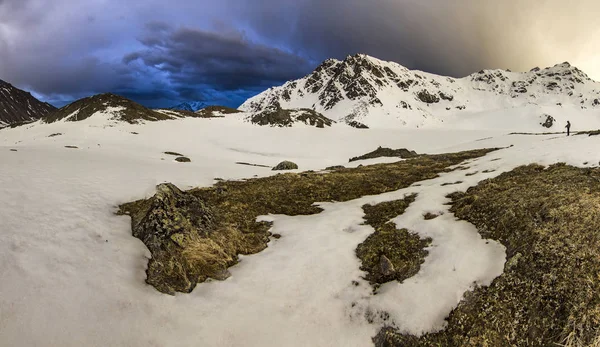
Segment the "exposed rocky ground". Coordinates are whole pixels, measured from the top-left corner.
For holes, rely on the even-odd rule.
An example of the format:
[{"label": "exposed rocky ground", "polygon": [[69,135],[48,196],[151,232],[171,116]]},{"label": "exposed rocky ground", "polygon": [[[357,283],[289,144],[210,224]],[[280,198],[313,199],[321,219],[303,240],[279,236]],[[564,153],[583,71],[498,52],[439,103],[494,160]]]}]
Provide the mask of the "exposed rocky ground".
[{"label": "exposed rocky ground", "polygon": [[[321,201],[347,201],[367,195],[379,194],[405,188],[418,181],[429,179],[468,159],[480,157],[494,149],[485,149],[449,154],[427,155],[397,163],[375,165],[336,171],[326,174],[311,172],[297,174],[291,173],[243,181],[220,181],[214,187],[195,189],[185,192],[170,184],[160,184],[154,197],[121,205],[120,213],[131,216],[133,234],[144,242],[152,254],[147,271],[147,282],[163,293],[191,292],[198,283],[210,278],[221,280],[228,277],[228,268],[238,262],[238,254],[253,254],[265,249],[269,240],[270,223],[256,222],[258,216],[270,214],[282,214],[291,216],[316,214],[322,210],[312,204]],[[363,254],[365,268],[373,268],[373,282],[382,282],[381,278],[373,267],[373,252],[387,257],[396,270],[386,273],[383,279],[403,278],[417,270],[424,252],[418,247],[427,245],[404,231],[395,232],[380,224],[392,214],[386,212],[399,212],[405,206],[405,202],[398,204],[364,207],[369,217],[367,222],[379,228],[379,233],[363,245],[359,253]],[[380,251],[381,243],[390,238],[413,246],[407,253],[416,252],[412,261],[407,262],[394,252]],[[406,241],[398,240],[407,237]]]},{"label": "exposed rocky ground", "polygon": [[34,97],[29,93],[19,89],[4,81],[0,80],[0,128],[10,125],[33,121],[43,117],[56,109],[54,106],[40,101]]},{"label": "exposed rocky ground", "polygon": [[223,117],[227,115],[232,114],[240,113],[241,111],[238,110],[233,108],[222,106],[209,106],[194,112],[201,117],[206,118],[219,117]]},{"label": "exposed rocky ground", "polygon": [[275,106],[268,108],[249,117],[250,122],[260,125],[276,126],[281,127],[290,127],[297,123],[301,123],[317,127],[318,128],[323,128],[331,126],[332,120],[325,117],[321,114],[310,109],[283,109],[275,105]]}]

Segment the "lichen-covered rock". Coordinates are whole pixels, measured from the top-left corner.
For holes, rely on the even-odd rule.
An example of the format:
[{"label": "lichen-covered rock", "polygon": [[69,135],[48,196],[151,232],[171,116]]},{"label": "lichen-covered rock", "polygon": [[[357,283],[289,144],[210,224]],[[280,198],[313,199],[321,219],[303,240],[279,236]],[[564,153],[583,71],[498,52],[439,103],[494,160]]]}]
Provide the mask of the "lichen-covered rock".
[{"label": "lichen-covered rock", "polygon": [[394,265],[392,263],[385,255],[381,255],[380,260],[380,270],[382,275],[386,277],[388,277],[394,275],[395,271]]},{"label": "lichen-covered rock", "polygon": [[284,161],[280,163],[272,169],[273,171],[290,170],[294,170],[299,168],[298,165],[290,161]]},{"label": "lichen-covered rock", "polygon": [[[157,185],[157,191],[153,198],[124,205],[121,209],[122,213],[130,215],[132,219],[132,226],[133,236],[141,240],[148,248],[152,254],[147,270],[147,282],[163,293],[173,294],[177,291],[182,292],[191,292],[201,278],[203,270],[195,266],[193,262],[185,259],[184,250],[196,240],[207,237],[214,227],[214,213],[205,203],[191,194],[183,192],[171,183]],[[216,266],[214,270],[204,271],[216,275],[227,268],[226,263],[221,266]]]}]

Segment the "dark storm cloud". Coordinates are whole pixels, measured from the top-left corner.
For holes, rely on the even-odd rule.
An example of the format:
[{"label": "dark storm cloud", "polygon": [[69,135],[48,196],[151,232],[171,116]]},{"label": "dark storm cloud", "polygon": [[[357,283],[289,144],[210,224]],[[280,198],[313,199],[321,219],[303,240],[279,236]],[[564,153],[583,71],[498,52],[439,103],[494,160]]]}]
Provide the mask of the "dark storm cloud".
[{"label": "dark storm cloud", "polygon": [[366,53],[383,59],[396,61],[406,66],[443,74],[463,76],[483,68],[506,68],[525,70],[538,65],[549,65],[567,60],[584,61],[586,56],[597,52],[598,28],[596,16],[600,7],[600,2],[593,0],[582,0],[575,2],[560,0],[526,1],[518,0],[374,0],[370,1],[356,0],[335,1],[329,0],[301,0],[292,2],[273,0],[256,0],[251,2],[238,0],[225,0],[228,7],[240,9],[237,18],[259,34],[275,43],[286,43],[321,59],[332,56],[340,58],[353,53]]},{"label": "dark storm cloud", "polygon": [[150,27],[151,34],[139,39],[146,48],[127,55],[123,61],[128,64],[137,61],[142,61],[146,66],[167,74],[170,81],[181,88],[181,92],[190,90],[190,86],[199,85],[207,85],[216,90],[225,91],[244,89],[254,89],[279,83],[302,76],[313,68],[313,64],[303,57],[275,48],[252,42],[240,32],[218,33],[188,28],[169,29],[164,25],[153,23]]},{"label": "dark storm cloud", "polygon": [[446,75],[463,76],[484,68],[508,68],[522,71],[537,66],[546,66],[568,60],[596,78],[600,77],[598,41],[600,30],[595,17],[600,9],[600,2],[593,0],[571,2],[555,0],[526,1],[522,0],[240,0],[199,1],[171,0],[168,4],[161,0],[0,0],[0,78],[32,91],[48,100],[65,101],[100,92],[117,92],[150,106],[165,106],[189,100],[197,100],[236,106],[246,98],[267,88],[307,74],[321,61],[329,57],[342,58],[349,54],[364,53],[386,60],[392,60],[408,67]]}]

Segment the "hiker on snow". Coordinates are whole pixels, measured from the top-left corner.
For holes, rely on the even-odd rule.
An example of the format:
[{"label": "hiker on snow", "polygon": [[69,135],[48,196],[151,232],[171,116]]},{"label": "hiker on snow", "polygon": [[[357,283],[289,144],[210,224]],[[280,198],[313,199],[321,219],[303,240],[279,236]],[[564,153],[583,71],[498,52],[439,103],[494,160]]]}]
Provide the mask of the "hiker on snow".
[{"label": "hiker on snow", "polygon": [[571,126],[570,121],[567,121],[566,130],[567,128],[567,136],[571,135],[570,134],[570,128]]}]

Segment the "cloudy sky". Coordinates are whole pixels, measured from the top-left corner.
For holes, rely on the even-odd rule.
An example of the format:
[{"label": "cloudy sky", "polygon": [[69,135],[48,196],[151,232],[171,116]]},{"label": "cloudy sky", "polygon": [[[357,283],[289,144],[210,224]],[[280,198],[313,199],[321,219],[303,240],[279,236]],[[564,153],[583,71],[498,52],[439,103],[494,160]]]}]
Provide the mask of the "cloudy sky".
[{"label": "cloudy sky", "polygon": [[501,68],[522,71],[568,61],[600,81],[600,26],[597,21],[600,5],[598,0],[335,0],[0,0],[0,78],[58,106],[88,95],[105,92],[116,92],[150,107],[163,107],[190,100],[235,106],[264,89],[307,74],[323,60],[330,57],[341,58],[351,54],[364,53],[386,60],[391,60],[413,69],[460,77],[485,68]]}]

